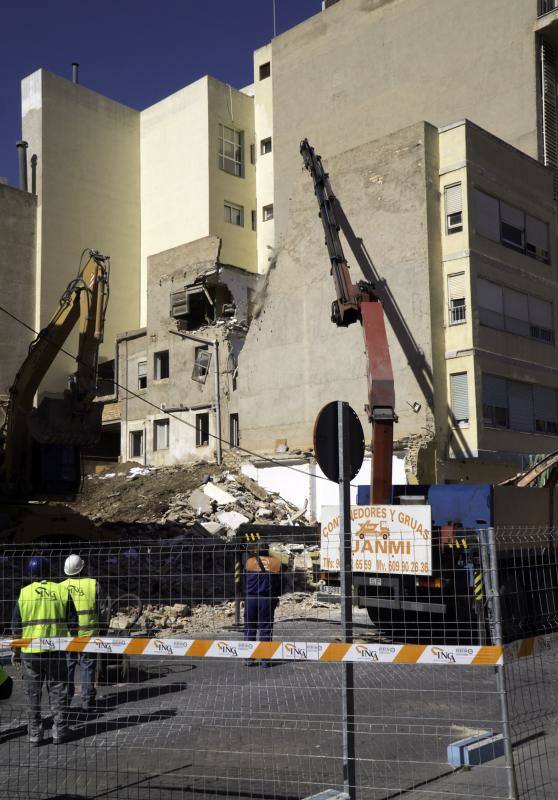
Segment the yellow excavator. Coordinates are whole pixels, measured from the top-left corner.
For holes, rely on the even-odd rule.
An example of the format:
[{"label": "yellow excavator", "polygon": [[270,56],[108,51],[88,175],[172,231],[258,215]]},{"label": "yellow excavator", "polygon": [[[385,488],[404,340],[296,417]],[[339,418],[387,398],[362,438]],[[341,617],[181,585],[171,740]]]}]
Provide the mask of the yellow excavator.
[{"label": "yellow excavator", "polygon": [[[54,500],[71,499],[79,490],[82,481],[81,450],[94,444],[100,438],[102,421],[102,405],[94,402],[97,389],[97,371],[99,347],[102,341],[109,294],[110,259],[94,250],[84,250],[77,276],[71,281],[61,297],[59,307],[49,322],[32,343],[10,389],[5,419],[0,432],[0,510],[5,513],[6,508],[21,504],[31,500]],[[79,320],[79,340],[75,372],[70,378],[68,388],[60,395],[45,394],[36,408],[35,398],[41,383],[58,354],[64,351],[64,345]]]}]

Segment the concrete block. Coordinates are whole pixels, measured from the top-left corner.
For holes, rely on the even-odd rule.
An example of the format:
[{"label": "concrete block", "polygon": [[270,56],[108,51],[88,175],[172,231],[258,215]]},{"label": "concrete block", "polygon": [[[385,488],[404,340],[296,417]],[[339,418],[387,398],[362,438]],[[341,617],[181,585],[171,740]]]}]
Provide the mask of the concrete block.
[{"label": "concrete block", "polygon": [[233,495],[211,482],[209,482],[203,486],[203,492],[210,498],[216,501],[219,506],[223,506],[235,503],[236,499]]},{"label": "concrete block", "polygon": [[190,506],[197,512],[195,513],[211,514],[213,510],[212,502],[208,496],[200,489],[196,489],[190,494],[189,501]]},{"label": "concrete block", "polygon": [[217,515],[217,519],[224,525],[235,532],[241,524],[248,523],[250,520],[246,516],[235,511],[231,511],[227,512],[221,512]]},{"label": "concrete block", "polygon": [[486,731],[481,731],[473,735],[450,744],[447,749],[447,763],[458,768],[466,763],[464,751],[468,747],[493,736],[493,730],[488,730]]},{"label": "concrete block", "polygon": [[225,533],[226,529],[224,525],[220,523],[216,522],[209,521],[207,522],[200,522],[201,526],[209,533],[216,536]]},{"label": "concrete block", "polygon": [[465,747],[463,752],[465,765],[473,766],[482,764],[500,757],[504,756],[504,742],[502,733],[497,735],[482,739]]}]

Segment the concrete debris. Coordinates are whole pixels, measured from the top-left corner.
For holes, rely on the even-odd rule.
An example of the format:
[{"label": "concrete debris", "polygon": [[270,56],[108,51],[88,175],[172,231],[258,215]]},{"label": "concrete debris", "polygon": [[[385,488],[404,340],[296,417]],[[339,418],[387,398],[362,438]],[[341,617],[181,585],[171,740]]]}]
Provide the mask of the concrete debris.
[{"label": "concrete debris", "polygon": [[203,493],[216,502],[218,506],[227,506],[235,503],[235,497],[231,494],[219,486],[211,482],[209,482],[203,486]]},{"label": "concrete debris", "polygon": [[230,530],[234,532],[243,524],[250,522],[250,519],[246,516],[236,511],[224,511],[217,514],[217,519]]},{"label": "concrete debris", "polygon": [[213,536],[226,536],[226,527],[218,522],[209,521],[205,521],[200,523],[207,532]]},{"label": "concrete debris", "polygon": [[210,515],[214,511],[212,501],[202,489],[196,489],[191,494],[189,498],[189,505],[196,512],[197,516],[201,516],[202,514],[206,514]]}]

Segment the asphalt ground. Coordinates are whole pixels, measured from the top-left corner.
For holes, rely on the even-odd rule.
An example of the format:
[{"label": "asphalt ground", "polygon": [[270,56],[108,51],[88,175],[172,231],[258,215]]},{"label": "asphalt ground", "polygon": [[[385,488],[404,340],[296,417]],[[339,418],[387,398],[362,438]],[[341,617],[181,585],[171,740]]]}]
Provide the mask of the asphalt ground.
[{"label": "asphalt ground", "polygon": [[[224,659],[149,658],[133,659],[127,684],[100,687],[97,715],[87,721],[73,716],[74,740],[55,747],[47,737],[40,747],[31,748],[26,738],[25,705],[20,674],[14,674],[16,686],[12,698],[0,707],[0,798],[27,798],[41,800],[92,798],[127,800],[176,800],[184,798],[262,798],[266,800],[296,800],[342,785],[341,664],[282,662],[268,668],[244,666],[242,662]],[[477,730],[502,731],[495,668],[451,666],[355,664],[356,781],[358,800],[429,800],[508,797],[506,768],[502,757],[467,771],[452,769],[447,762],[447,745]],[[552,800],[558,796],[558,672],[555,652],[506,667],[520,796],[534,800]],[[304,620],[276,625],[275,638],[304,638],[310,623]],[[322,621],[320,634],[332,640],[339,637],[339,627]]]}]

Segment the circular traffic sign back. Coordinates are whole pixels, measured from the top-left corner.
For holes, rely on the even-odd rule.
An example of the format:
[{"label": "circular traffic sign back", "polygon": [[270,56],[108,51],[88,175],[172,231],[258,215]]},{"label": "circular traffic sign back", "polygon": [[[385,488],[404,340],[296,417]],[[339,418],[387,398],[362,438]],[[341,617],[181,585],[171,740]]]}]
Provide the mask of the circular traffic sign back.
[{"label": "circular traffic sign back", "polygon": [[[338,401],[328,403],[319,413],[314,428],[314,451],[317,462],[325,475],[332,481],[339,483],[339,428]],[[356,413],[349,404],[344,402],[342,405],[343,409],[343,422],[345,433],[345,440],[349,453],[349,480],[353,479],[358,473],[362,465],[364,457],[365,442],[363,428]]]}]

